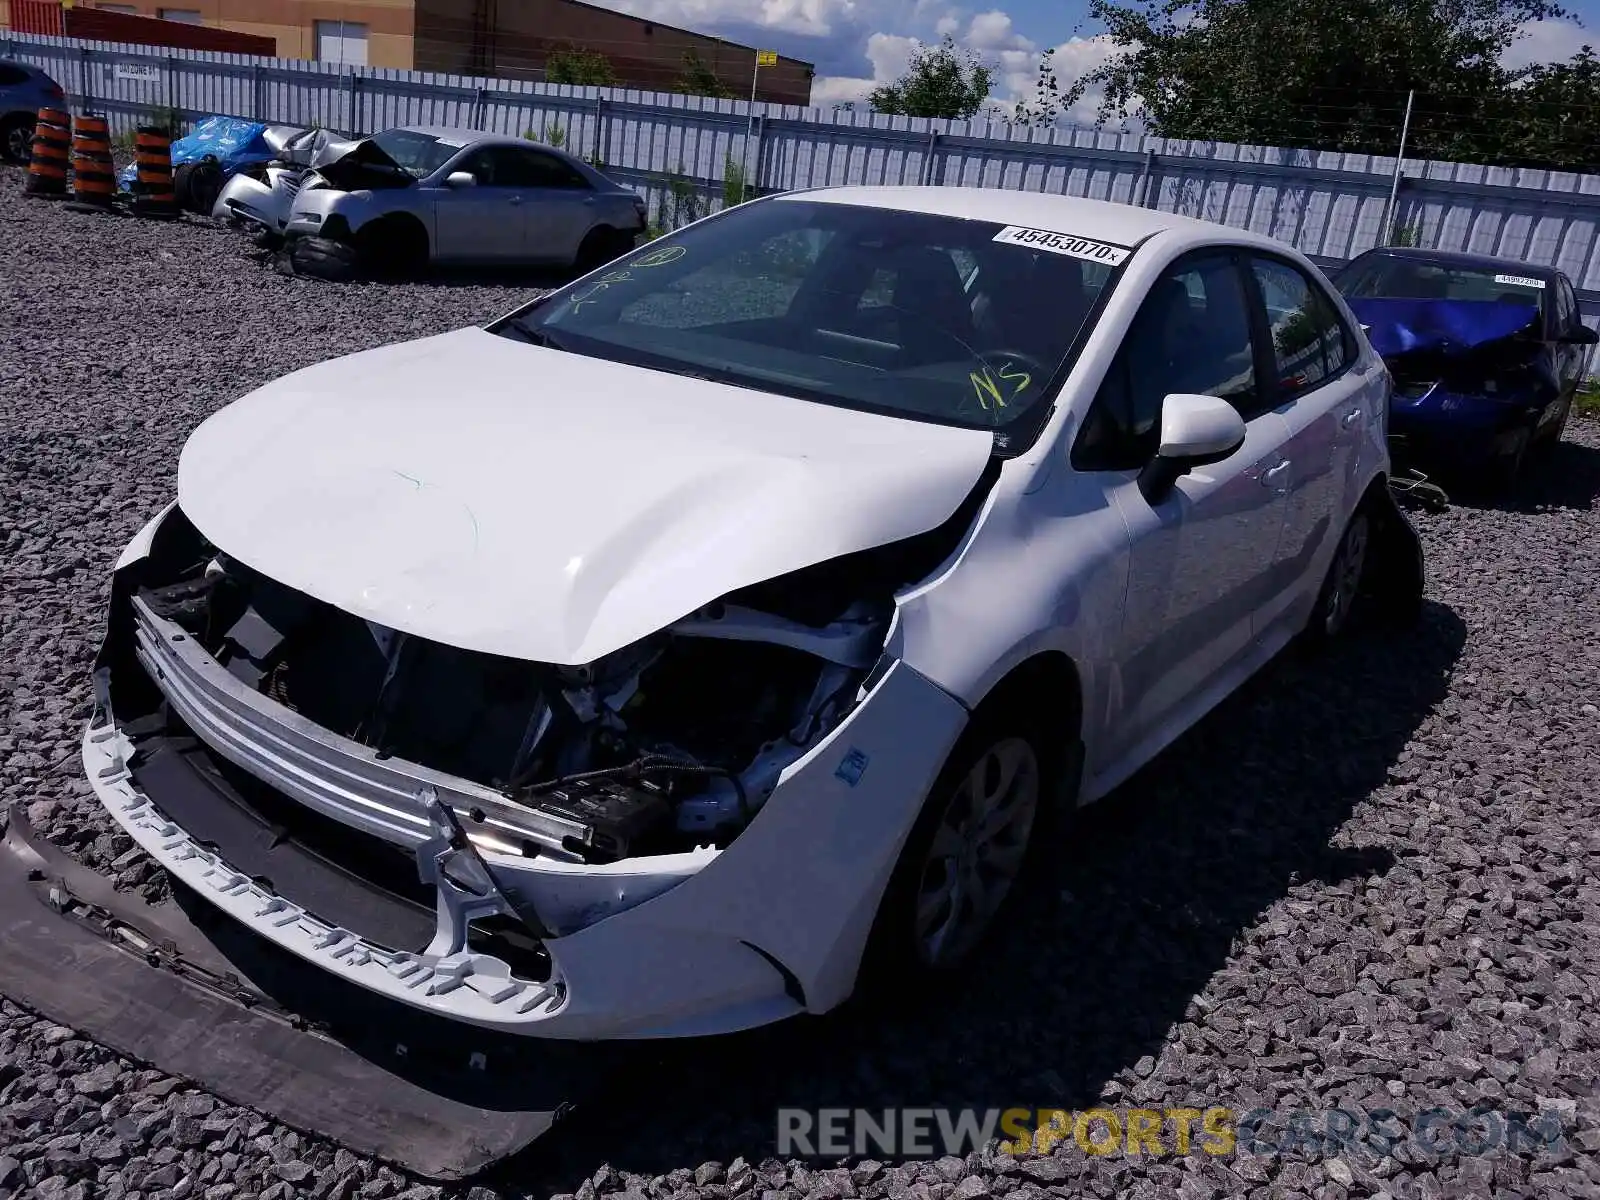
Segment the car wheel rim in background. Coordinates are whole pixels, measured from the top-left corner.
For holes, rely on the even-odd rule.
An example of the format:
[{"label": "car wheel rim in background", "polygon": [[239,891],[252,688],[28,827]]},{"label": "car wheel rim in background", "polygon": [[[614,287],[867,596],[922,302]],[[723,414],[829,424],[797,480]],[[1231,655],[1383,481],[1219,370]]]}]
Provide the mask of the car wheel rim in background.
[{"label": "car wheel rim in background", "polygon": [[915,900],[913,929],[918,957],[928,966],[943,967],[959,963],[983,935],[1020,874],[1037,814],[1040,791],[1040,763],[1032,745],[1022,737],[1008,737],[992,744],[960,779],[947,800],[923,864]]}]

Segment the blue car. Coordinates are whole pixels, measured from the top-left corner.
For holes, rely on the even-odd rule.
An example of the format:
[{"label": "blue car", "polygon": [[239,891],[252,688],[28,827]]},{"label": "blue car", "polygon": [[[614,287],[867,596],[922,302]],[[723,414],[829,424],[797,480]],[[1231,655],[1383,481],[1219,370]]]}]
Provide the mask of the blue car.
[{"label": "blue car", "polygon": [[30,156],[31,141],[37,112],[41,107],[62,105],[65,101],[63,89],[49,76],[37,67],[13,60],[0,59],[0,160],[26,163]]},{"label": "blue car", "polygon": [[1402,248],[1380,248],[1353,258],[1333,279],[1395,379],[1390,428],[1398,458],[1472,484],[1504,488],[1517,480],[1530,449],[1559,440],[1598,335],[1582,324],[1573,284],[1560,270],[1481,255]]}]

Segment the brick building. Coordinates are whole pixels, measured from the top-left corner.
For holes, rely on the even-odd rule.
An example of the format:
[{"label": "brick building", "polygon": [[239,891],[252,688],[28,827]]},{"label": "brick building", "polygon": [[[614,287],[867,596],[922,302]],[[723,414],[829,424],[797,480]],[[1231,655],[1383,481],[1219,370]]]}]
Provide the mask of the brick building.
[{"label": "brick building", "polygon": [[[609,10],[580,0],[77,0],[84,7],[205,26],[274,39],[278,55],[361,65],[540,79],[552,52],[579,49],[605,56],[620,87],[669,91],[683,72],[685,55],[695,56],[735,98],[749,98],[757,48]],[[780,55],[776,64],[759,68],[757,98],[768,102],[808,105],[813,73],[812,64]]]}]

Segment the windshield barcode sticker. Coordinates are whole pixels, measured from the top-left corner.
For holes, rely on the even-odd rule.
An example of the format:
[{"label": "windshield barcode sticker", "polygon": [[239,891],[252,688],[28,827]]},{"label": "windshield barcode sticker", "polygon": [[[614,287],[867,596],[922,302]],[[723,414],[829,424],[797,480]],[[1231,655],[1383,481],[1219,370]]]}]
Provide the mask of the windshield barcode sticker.
[{"label": "windshield barcode sticker", "polygon": [[995,235],[993,241],[1013,244],[1070,256],[1111,266],[1120,266],[1131,252],[1128,248],[1078,236],[1032,228],[1008,226]]},{"label": "windshield barcode sticker", "polygon": [[1494,278],[1494,283],[1540,289],[1545,288],[1545,282],[1539,279],[1505,274],[1497,274]]}]

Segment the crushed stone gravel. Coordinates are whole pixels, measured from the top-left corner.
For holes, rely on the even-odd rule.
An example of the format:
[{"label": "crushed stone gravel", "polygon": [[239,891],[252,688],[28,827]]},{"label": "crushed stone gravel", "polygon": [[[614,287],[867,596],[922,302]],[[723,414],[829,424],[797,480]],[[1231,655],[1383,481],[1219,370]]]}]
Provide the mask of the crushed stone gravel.
[{"label": "crushed stone gravel", "polygon": [[[1512,503],[1415,515],[1429,558],[1428,604],[1419,631],[1366,633],[1319,661],[1286,656],[1085,820],[1064,860],[1048,872],[976,979],[889,1015],[868,1006],[699,1048],[650,1085],[626,1090],[541,1148],[467,1187],[440,1189],[220,1102],[0,1000],[0,1196],[261,1199],[620,1194],[630,1200],[1038,1199],[1044,1197],[1600,1196],[1600,1056],[1594,1015],[1600,979],[1599,735],[1600,427],[1577,421]],[[152,892],[161,882],[90,797],[75,760],[107,578],[120,547],[170,494],[182,440],[203,417],[251,387],[327,356],[487,320],[530,294],[516,281],[334,286],[277,274],[240,235],[194,220],[166,225],[84,215],[21,198],[21,172],[0,171],[0,803],[23,805],[39,829],[127,887]],[[1020,1158],[981,1149],[963,1159],[786,1161],[774,1157],[777,1106],[881,1109],[893,1105],[993,1108],[1008,1106],[1393,1111],[1405,1122],[1433,1107],[1543,1114],[1564,1132],[1554,1146],[1469,1154],[1454,1137],[1382,1147],[1301,1144],[1292,1154],[1174,1154],[1087,1155],[1069,1138],[1050,1155]]]}]

